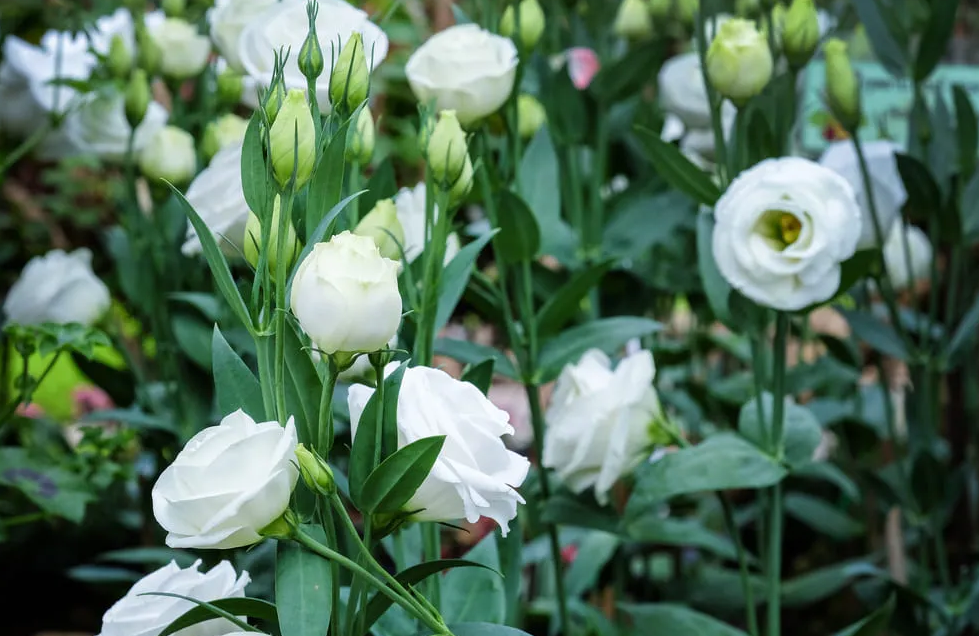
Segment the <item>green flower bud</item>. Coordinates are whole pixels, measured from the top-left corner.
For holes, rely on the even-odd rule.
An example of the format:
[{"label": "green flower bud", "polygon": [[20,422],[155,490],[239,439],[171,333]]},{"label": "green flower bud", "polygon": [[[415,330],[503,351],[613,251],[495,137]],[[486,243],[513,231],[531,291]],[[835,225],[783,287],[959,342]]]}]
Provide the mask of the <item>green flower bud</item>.
[{"label": "green flower bud", "polygon": [[643,0],[623,0],[619,6],[613,26],[613,30],[616,35],[632,40],[637,40],[649,37],[652,33],[652,21],[649,10]]},{"label": "green flower bud", "polygon": [[470,157],[466,154],[462,170],[455,182],[452,186],[450,192],[450,205],[456,206],[463,201],[472,189],[474,172],[473,166]]},{"label": "green flower bud", "polygon": [[282,515],[265,527],[258,531],[264,537],[279,539],[290,539],[295,533],[295,529],[300,525],[293,512],[287,509]]},{"label": "green flower bud", "polygon": [[518,126],[518,131],[521,137],[526,139],[534,136],[537,132],[547,121],[547,117],[546,112],[542,104],[534,97],[528,94],[519,94],[517,100]]},{"label": "green flower bud", "polygon": [[297,191],[307,182],[315,166],[316,156],[315,140],[316,136],[315,126],[304,91],[299,89],[289,90],[270,130],[270,152],[274,175],[282,188],[287,187],[295,172],[295,182],[294,186]]},{"label": "green flower bud", "polygon": [[430,114],[422,114],[420,121],[420,126],[417,139],[419,151],[423,157],[427,157],[428,147],[432,133],[435,127],[436,117]]},{"label": "green flower bud", "polygon": [[773,68],[773,61],[771,51],[765,38],[757,29],[754,22],[740,18],[731,18],[720,25],[717,34],[711,43],[706,56],[706,68],[708,77],[712,85],[719,93],[739,106],[744,104],[747,100],[761,92],[771,79]]},{"label": "green flower bud", "polygon": [[439,113],[437,122],[432,131],[427,147],[427,162],[436,183],[454,183],[462,171],[464,162],[468,159],[466,136],[457,118],[454,110],[444,110]]},{"label": "green flower bud", "polygon": [[150,34],[144,25],[140,24],[137,28],[136,32],[137,50],[137,66],[145,71],[150,76],[156,75],[160,70],[162,62],[162,52],[157,42]]},{"label": "green flower bud", "polygon": [[282,106],[286,99],[286,90],[283,82],[280,77],[279,79],[274,79],[272,84],[265,93],[262,105],[270,125],[274,124],[277,116]]},{"label": "green flower bud", "polygon": [[132,53],[121,36],[117,34],[112,37],[108,54],[107,63],[108,70],[112,77],[118,79],[122,79],[128,76],[132,68],[133,60]]},{"label": "green flower bud", "polygon": [[314,82],[323,73],[324,67],[324,59],[322,49],[316,34],[315,25],[311,20],[310,29],[299,53],[298,63],[301,73],[310,81]]},{"label": "green flower bud", "polygon": [[128,123],[134,129],[140,124],[145,116],[150,100],[150,86],[146,71],[140,68],[134,70],[127,85],[125,93],[125,112]]},{"label": "green flower bud", "polygon": [[186,0],[162,0],[162,8],[167,18],[182,17],[186,10]]},{"label": "green flower bud", "polygon": [[673,0],[648,0],[648,9],[651,17],[658,20],[667,18],[669,15],[673,7]]},{"label": "green flower bud", "polygon": [[859,82],[848,55],[846,43],[837,38],[830,38],[824,45],[827,101],[832,114],[849,133],[858,127],[861,116],[861,103]]},{"label": "green flower bud", "polygon": [[[520,0],[517,10],[519,14],[515,17],[513,6],[507,6],[501,18],[500,25],[500,34],[515,40],[526,50],[532,49],[540,39],[543,33],[546,22],[543,10],[538,0]],[[519,17],[519,34],[514,35],[518,27],[517,22]]]},{"label": "green flower bud", "polygon": [[353,231],[354,234],[371,238],[379,249],[381,256],[396,261],[401,261],[401,247],[405,242],[404,229],[397,216],[397,208],[392,199],[385,199],[377,202],[374,207],[360,222]]},{"label": "green flower bud", "polygon": [[790,64],[797,69],[806,65],[815,51],[819,42],[820,32],[818,17],[816,9],[812,0],[794,0],[785,15],[782,32],[782,48]]},{"label": "green flower bud", "polygon": [[174,126],[166,126],[158,131],[140,151],[138,159],[139,168],[145,176],[152,180],[163,179],[175,184],[188,183],[196,174],[197,160],[194,136],[182,129]]},{"label": "green flower bud", "polygon": [[369,85],[369,73],[362,36],[359,32],[354,32],[347,41],[341,50],[333,69],[330,80],[330,98],[334,107],[342,105],[346,107],[347,111],[351,112],[367,98]]},{"label": "green flower bud", "polygon": [[204,158],[208,161],[222,149],[239,142],[243,139],[248,125],[248,121],[232,113],[228,113],[207,124],[204,132],[201,149]]},{"label": "green flower bud", "polygon": [[314,451],[310,450],[300,443],[295,452],[303,480],[312,491],[327,495],[336,492],[336,483],[332,471],[327,463]]},{"label": "green flower bud", "polygon": [[373,154],[375,142],[375,133],[374,122],[370,110],[365,107],[362,108],[354,125],[348,128],[345,152],[345,157],[348,162],[364,165],[369,163]]},{"label": "green flower bud", "polygon": [[700,0],[676,0],[675,8],[677,19],[683,24],[687,26],[692,25],[695,17],[700,8]]},{"label": "green flower bud", "polygon": [[[257,268],[262,247],[262,228],[261,219],[252,212],[249,212],[243,249],[246,261],[253,267]],[[271,222],[270,238],[268,244],[268,264],[270,273],[275,276],[278,260],[278,230],[280,222],[280,211],[281,207],[280,196],[275,197]],[[302,247],[298,240],[291,220],[287,223],[286,250],[287,256],[285,268],[290,268],[300,254]]]},{"label": "green flower bud", "polygon": [[216,90],[219,101],[223,104],[230,106],[238,104],[241,100],[243,89],[243,80],[241,75],[229,67],[227,68],[218,75],[216,81]]}]

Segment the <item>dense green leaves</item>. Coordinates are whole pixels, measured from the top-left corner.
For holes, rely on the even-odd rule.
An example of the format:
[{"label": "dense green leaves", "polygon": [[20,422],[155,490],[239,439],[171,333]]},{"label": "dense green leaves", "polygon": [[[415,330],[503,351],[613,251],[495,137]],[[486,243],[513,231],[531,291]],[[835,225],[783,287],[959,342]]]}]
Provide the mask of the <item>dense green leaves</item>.
[{"label": "dense green leaves", "polygon": [[852,330],[857,337],[878,351],[900,360],[907,360],[909,352],[893,326],[878,319],[869,313],[849,310],[843,312]]},{"label": "dense green leaves", "polygon": [[867,617],[845,629],[838,632],[833,636],[875,636],[884,633],[890,621],[890,618],[894,611],[896,600],[896,596],[891,596],[888,601]]},{"label": "dense green leaves", "polygon": [[541,230],[533,213],[523,199],[509,190],[502,190],[498,196],[497,205],[498,225],[500,232],[494,240],[494,247],[498,258],[505,263],[517,263],[535,258],[541,248]]},{"label": "dense green leaves", "polygon": [[212,358],[212,370],[214,377],[216,396],[219,413],[225,415],[241,409],[253,418],[260,421],[266,416],[265,407],[262,400],[262,391],[258,380],[248,367],[226,341],[217,325],[214,325],[211,350]]},{"label": "dense green leaves", "polygon": [[644,128],[638,128],[637,133],[645,148],[649,159],[657,171],[671,186],[687,194],[702,204],[713,206],[722,193],[708,174],[689,161],[675,145],[662,140],[659,134]]},{"label": "dense green leaves", "polygon": [[[332,609],[332,596],[329,591],[334,583],[330,562],[292,542],[280,541],[277,545],[275,572],[275,595],[278,612],[278,622],[282,636],[317,636],[327,633]],[[326,544],[325,532],[318,526],[306,525],[301,529],[321,543]]]},{"label": "dense green leaves", "polygon": [[342,197],[345,168],[344,152],[346,147],[347,130],[349,125],[349,120],[339,126],[329,142],[310,178],[306,204],[306,244],[314,244],[313,233],[327,214],[328,210],[337,206]]},{"label": "dense green leaves", "polygon": [[0,447],[0,484],[15,488],[46,513],[64,518],[75,523],[81,523],[88,502],[94,499],[94,495],[86,481],[80,476],[70,472],[59,466],[43,462],[31,456],[26,448],[18,447]]},{"label": "dense green leaves", "polygon": [[929,76],[944,56],[947,50],[953,31],[957,10],[960,4],[959,0],[933,0],[929,3],[930,13],[927,24],[919,42],[914,68],[914,76],[916,80],[923,81]]},{"label": "dense green leaves", "polygon": [[683,606],[665,603],[658,604],[627,604],[622,607],[637,623],[653,626],[656,631],[673,636],[747,636],[745,633],[711,617]]},{"label": "dense green leaves", "polygon": [[[499,574],[500,561],[496,539],[492,533],[485,537],[463,557],[467,561],[482,565],[483,568],[468,567],[452,569],[445,576],[442,582],[442,603],[443,617],[448,624],[469,622],[502,623],[506,615],[506,604],[504,587],[502,578]],[[458,636],[459,632],[452,631]]]},{"label": "dense green leaves", "polygon": [[518,379],[518,372],[509,358],[502,352],[494,348],[463,340],[444,338],[440,338],[435,341],[434,346],[435,353],[446,356],[467,364],[477,364],[492,358],[495,362],[495,372],[511,379]]},{"label": "dense green leaves", "polygon": [[567,250],[567,244],[571,242],[571,230],[561,217],[561,188],[559,162],[548,127],[544,126],[537,133],[525,150],[520,163],[517,186],[519,194],[536,219],[540,232],[540,250],[546,254],[561,254]]},{"label": "dense green leaves", "polygon": [[537,313],[537,327],[540,334],[547,334],[557,331],[581,311],[581,302],[600,281],[604,274],[610,270],[614,263],[613,261],[605,261],[590,266],[575,273],[568,282],[561,287],[556,294],[550,296]]},{"label": "dense green leaves", "polygon": [[882,5],[881,0],[854,0],[853,4],[861,23],[864,27],[878,59],[889,72],[896,77],[905,77],[909,64],[907,57],[907,36],[896,12],[887,10]]},{"label": "dense green leaves", "polygon": [[456,307],[465,290],[470,278],[474,263],[485,245],[496,235],[497,229],[484,234],[460,250],[446,267],[442,275],[441,289],[434,328],[436,332],[440,331],[448,321]]},{"label": "dense green leaves", "polygon": [[350,455],[349,478],[351,499],[357,504],[361,503],[368,476],[372,473],[376,445],[382,443],[382,439],[377,436],[383,432],[378,431],[375,423],[377,408],[383,408],[385,422],[395,423],[398,397],[402,380],[406,367],[406,362],[387,376],[384,381],[383,405],[378,404],[378,391],[373,393],[362,413],[354,437]]}]

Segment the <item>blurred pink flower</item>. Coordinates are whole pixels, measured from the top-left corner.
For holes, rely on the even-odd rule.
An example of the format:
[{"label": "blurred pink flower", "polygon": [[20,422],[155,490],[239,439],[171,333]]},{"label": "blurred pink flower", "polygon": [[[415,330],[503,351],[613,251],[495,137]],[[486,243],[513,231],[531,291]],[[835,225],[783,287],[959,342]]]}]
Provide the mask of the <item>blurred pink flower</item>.
[{"label": "blurred pink flower", "polygon": [[22,404],[18,405],[15,412],[18,416],[30,419],[39,419],[45,417],[44,409],[34,402],[29,404]]},{"label": "blurred pink flower", "polygon": [[577,557],[579,550],[578,544],[571,544],[561,548],[561,557],[564,564],[569,565],[573,563]]},{"label": "blurred pink flower", "polygon": [[106,410],[114,408],[114,404],[111,398],[105,391],[98,387],[90,386],[81,386],[75,388],[72,393],[72,400],[74,407],[75,416],[80,417],[89,413],[97,411]]},{"label": "blurred pink flower", "polygon": [[579,90],[583,90],[588,87],[601,67],[598,57],[594,50],[584,47],[574,47],[568,49],[565,53],[569,75],[575,87]]}]

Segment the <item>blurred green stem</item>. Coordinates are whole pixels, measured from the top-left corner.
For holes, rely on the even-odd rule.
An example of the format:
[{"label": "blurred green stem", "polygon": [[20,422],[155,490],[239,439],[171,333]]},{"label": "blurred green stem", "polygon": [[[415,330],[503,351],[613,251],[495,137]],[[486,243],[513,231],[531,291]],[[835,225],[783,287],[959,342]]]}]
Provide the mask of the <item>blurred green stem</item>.
[{"label": "blurred green stem", "polygon": [[289,248],[287,244],[291,220],[294,197],[292,184],[282,193],[275,249],[278,256],[275,271],[275,304],[274,313],[276,350],[274,359],[276,416],[280,424],[285,424],[289,416],[287,412],[285,377],[285,351],[286,329],[291,328],[287,324],[287,316],[289,309],[286,296],[287,277],[289,272],[288,261],[284,256]]},{"label": "blurred green stem", "polygon": [[[769,517],[766,530],[769,543],[767,553],[766,566],[768,578],[768,636],[780,636],[781,600],[781,577],[783,514],[782,506],[783,502],[781,484],[777,484],[770,489],[768,513]],[[783,452],[783,428],[785,397],[786,349],[789,326],[789,319],[787,314],[781,311],[776,313],[776,329],[773,346],[774,363],[773,368],[773,407],[771,427],[772,436],[770,448],[780,460]]]}]

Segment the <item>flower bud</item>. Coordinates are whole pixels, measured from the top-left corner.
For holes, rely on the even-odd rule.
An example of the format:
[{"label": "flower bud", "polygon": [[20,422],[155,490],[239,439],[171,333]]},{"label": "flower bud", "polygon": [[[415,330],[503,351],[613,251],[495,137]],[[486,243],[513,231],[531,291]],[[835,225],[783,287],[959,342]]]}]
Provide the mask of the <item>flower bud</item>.
[{"label": "flower bud", "polygon": [[401,261],[401,247],[405,242],[404,230],[397,216],[397,208],[392,199],[385,199],[377,202],[374,207],[360,222],[353,231],[354,234],[371,238],[375,243],[383,257],[396,261]]},{"label": "flower bud", "polygon": [[133,61],[132,54],[127,45],[121,36],[117,34],[112,37],[110,44],[107,61],[107,65],[110,75],[117,79],[123,79],[130,73]]},{"label": "flower bud", "polygon": [[150,88],[146,70],[140,68],[134,70],[127,85],[125,93],[125,112],[127,121],[132,129],[137,128],[145,116],[150,100]]},{"label": "flower bud", "polygon": [[297,191],[307,182],[315,166],[316,156],[315,140],[316,136],[315,124],[311,115],[304,91],[290,88],[270,130],[270,151],[274,174],[281,187],[285,188],[296,173],[294,186]]},{"label": "flower bud", "polygon": [[468,153],[465,158],[462,170],[452,187],[450,191],[450,204],[454,206],[462,202],[472,189],[474,172],[473,166]]},{"label": "flower bud", "polygon": [[677,19],[684,25],[688,26],[693,24],[694,19],[700,8],[700,0],[676,0],[676,4],[675,7]]},{"label": "flower bud", "polygon": [[518,127],[518,131],[521,137],[526,139],[534,136],[539,129],[546,123],[547,119],[546,111],[541,103],[534,97],[525,93],[519,95],[517,99]]},{"label": "flower bud", "polygon": [[162,8],[167,18],[182,17],[186,9],[186,0],[162,0]]},{"label": "flower bud", "polygon": [[330,80],[330,99],[334,106],[344,105],[350,113],[367,98],[369,85],[369,73],[362,35],[358,32],[353,32],[341,50],[332,72]]},{"label": "flower bud", "polygon": [[274,124],[279,111],[286,99],[286,91],[285,86],[281,78],[273,79],[272,84],[264,94],[263,105],[268,121],[270,125]]},{"label": "flower bud", "polygon": [[773,59],[768,43],[752,21],[739,18],[731,18],[720,25],[718,32],[711,43],[706,56],[706,68],[708,77],[713,87],[723,96],[740,106],[752,97],[760,93],[771,79],[773,68]]},{"label": "flower bud", "polygon": [[852,66],[848,55],[846,43],[837,38],[830,38],[824,45],[827,101],[832,114],[843,126],[849,132],[855,130],[858,126],[861,118],[860,89],[858,79]]},{"label": "flower bud", "polygon": [[248,125],[248,121],[232,113],[228,113],[208,123],[205,129],[201,148],[204,159],[208,161],[222,149],[239,142],[243,139]]},{"label": "flower bud", "polygon": [[138,160],[139,168],[145,176],[151,179],[164,179],[175,184],[182,184],[190,181],[196,175],[196,154],[194,137],[183,129],[173,126],[166,126],[158,131],[140,152]]},{"label": "flower bud", "polygon": [[298,444],[295,453],[300,469],[300,473],[304,481],[310,489],[321,494],[329,495],[336,491],[336,483],[332,471],[328,465],[317,453],[306,448],[303,444]]},{"label": "flower bud", "polygon": [[437,122],[431,134],[427,147],[427,161],[436,183],[454,183],[462,171],[464,162],[468,157],[466,137],[457,118],[454,110],[444,110],[439,113]]},{"label": "flower bud", "polygon": [[136,30],[137,50],[137,66],[142,69],[150,76],[156,75],[159,71],[162,63],[162,52],[159,45],[149,33],[144,25],[139,25]]},{"label": "flower bud", "polygon": [[806,65],[816,50],[820,37],[820,30],[817,11],[812,0],[794,0],[785,14],[781,36],[782,48],[789,62],[794,68],[798,69]]},{"label": "flower bud", "polygon": [[348,162],[364,165],[369,163],[373,154],[375,142],[375,135],[374,122],[370,110],[365,106],[360,112],[354,125],[348,128],[345,152],[345,157]]},{"label": "flower bud", "polygon": [[295,516],[288,508],[282,515],[264,527],[258,530],[258,534],[262,537],[286,540],[294,536],[295,530],[299,524]]},{"label": "flower bud", "polygon": [[652,20],[648,9],[643,0],[622,0],[617,12],[613,26],[613,30],[616,35],[632,40],[637,40],[649,37],[652,33]]},{"label": "flower bud", "polygon": [[[500,34],[515,40],[526,50],[532,49],[540,39],[545,27],[545,16],[542,8],[537,0],[521,0],[517,6],[518,16],[514,15],[513,5],[507,6],[501,18],[500,27]],[[519,35],[514,35],[517,28],[519,28]]]},{"label": "flower bud", "polygon": [[417,138],[419,151],[423,157],[427,157],[429,141],[434,130],[437,117],[430,113],[426,114],[422,114],[420,120],[420,125]]},{"label": "flower bud", "polygon": [[216,81],[216,90],[219,101],[223,104],[231,106],[237,104],[241,101],[243,90],[243,80],[241,75],[229,67],[219,74]]},{"label": "flower bud", "polygon": [[666,19],[669,15],[673,6],[673,0],[649,0],[648,5],[648,9],[652,18],[657,19]]},{"label": "flower bud", "polygon": [[323,73],[324,67],[324,59],[322,49],[315,31],[315,24],[312,20],[310,23],[310,29],[299,53],[298,63],[300,71],[309,81],[314,82]]},{"label": "flower bud", "polygon": [[[261,219],[251,211],[247,220],[243,249],[246,261],[253,267],[257,269],[262,245],[262,228]],[[280,223],[280,212],[281,206],[280,197],[276,196],[274,203],[271,224],[270,237],[268,243],[268,264],[270,273],[275,276],[278,260],[278,231]],[[287,223],[286,250],[288,257],[285,265],[288,270],[300,253],[301,247],[290,219]]]}]

